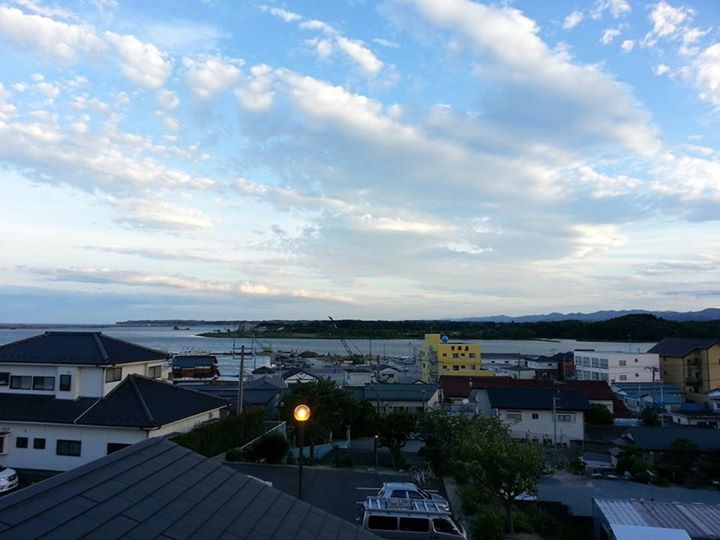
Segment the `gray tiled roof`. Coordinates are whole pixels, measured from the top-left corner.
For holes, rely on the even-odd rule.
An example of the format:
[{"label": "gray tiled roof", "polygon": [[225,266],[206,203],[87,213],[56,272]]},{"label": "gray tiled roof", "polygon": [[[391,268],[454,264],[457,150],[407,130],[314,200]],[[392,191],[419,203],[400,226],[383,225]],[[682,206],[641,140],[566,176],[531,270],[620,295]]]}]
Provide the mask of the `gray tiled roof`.
[{"label": "gray tiled roof", "polygon": [[218,362],[216,356],[212,355],[177,355],[173,357],[173,367],[183,368],[206,367],[216,366]]},{"label": "gray tiled roof", "polygon": [[584,394],[578,390],[574,390],[543,388],[491,388],[486,390],[492,408],[502,409],[553,410],[553,398],[557,398],[556,403],[556,410],[578,411],[590,409],[590,405]]},{"label": "gray tiled roof", "polygon": [[43,334],[0,346],[0,363],[64,364],[77,365],[113,365],[166,359],[170,356],[165,352],[138,345],[105,335],[100,332],[47,332]]},{"label": "gray tiled roof", "polygon": [[141,540],[155,538],[174,539],[195,538],[199,539],[228,538],[299,540],[377,539],[377,537],[343,520],[225,466],[164,439],[149,439],[73,470],[59,475],[0,499],[0,540],[29,540],[42,537],[67,539],[90,538],[109,540],[120,537]]},{"label": "gray tiled roof", "polygon": [[720,430],[707,428],[693,427],[657,427],[639,426],[629,428],[627,432],[637,446],[645,450],[666,451],[672,449],[673,442],[679,439],[684,439],[695,445],[701,451],[707,451],[720,450]]},{"label": "gray tiled roof", "polygon": [[669,338],[665,338],[649,350],[648,353],[655,353],[661,356],[676,357],[676,358],[683,357],[699,349],[706,349],[720,342],[719,338],[686,338],[673,337]]},{"label": "gray tiled roof", "polygon": [[0,420],[21,422],[25,421],[51,423],[139,428],[152,428],[227,406],[227,402],[223,399],[137,375],[129,375],[106,396],[100,399],[94,398],[80,398],[76,400],[57,399],[52,396],[37,396],[18,394],[0,393]]},{"label": "gray tiled roof", "polygon": [[430,400],[438,390],[438,386],[434,384],[391,383],[390,383],[370,383],[363,386],[347,386],[342,388],[350,393],[355,399],[363,400],[376,400],[379,392],[379,400],[392,401],[421,401],[425,402]]}]

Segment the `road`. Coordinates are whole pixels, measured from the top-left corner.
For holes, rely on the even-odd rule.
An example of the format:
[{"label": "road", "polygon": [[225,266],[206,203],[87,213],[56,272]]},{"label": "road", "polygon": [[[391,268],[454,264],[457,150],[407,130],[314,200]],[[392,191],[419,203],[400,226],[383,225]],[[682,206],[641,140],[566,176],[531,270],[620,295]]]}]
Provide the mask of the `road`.
[{"label": "road", "polygon": [[[406,475],[360,470],[308,467],[303,468],[303,500],[312,504],[341,518],[354,523],[359,516],[359,503],[367,496],[377,493],[383,482],[398,481],[404,482],[413,481]],[[243,473],[271,482],[275,488],[297,497],[298,479],[297,466],[266,465],[239,463],[225,463],[229,466]],[[441,490],[441,482],[434,478],[423,487],[429,490]]]}]

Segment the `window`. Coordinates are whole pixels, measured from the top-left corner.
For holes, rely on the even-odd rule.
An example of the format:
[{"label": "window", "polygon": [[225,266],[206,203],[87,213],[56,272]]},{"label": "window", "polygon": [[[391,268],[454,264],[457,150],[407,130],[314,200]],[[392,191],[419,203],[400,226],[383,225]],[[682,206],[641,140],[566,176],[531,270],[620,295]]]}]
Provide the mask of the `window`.
[{"label": "window", "polygon": [[33,390],[54,390],[55,382],[54,377],[33,377]]},{"label": "window", "polygon": [[454,365],[452,366],[454,371],[459,371],[459,367],[458,365]]},{"label": "window", "polygon": [[45,449],[46,447],[46,439],[44,438],[37,438],[33,439],[33,448],[36,449]]},{"label": "window", "polygon": [[575,423],[575,416],[574,412],[569,414],[557,414],[557,420],[558,422],[571,423]]},{"label": "window", "polygon": [[399,530],[403,531],[424,532],[429,532],[429,522],[427,518],[407,518],[401,517],[399,520]]},{"label": "window", "polygon": [[397,518],[388,516],[369,516],[367,524],[368,524],[368,529],[375,530],[397,530]]},{"label": "window", "polygon": [[68,374],[63,374],[65,375],[60,375],[59,386],[59,390],[62,391],[71,391],[72,376]]},{"label": "window", "polygon": [[519,411],[510,411],[506,412],[506,419],[509,421],[519,422],[522,421],[522,413]]},{"label": "window", "polygon": [[121,366],[116,368],[107,368],[105,375],[105,382],[107,383],[120,381],[122,378],[122,370]]},{"label": "window", "polygon": [[9,383],[10,375],[8,372],[0,372],[0,386],[8,386]]},{"label": "window", "polygon": [[32,376],[11,376],[10,381],[10,389],[20,389],[27,390],[31,389],[32,385]]},{"label": "window", "polygon": [[81,441],[71,440],[57,440],[56,447],[56,454],[64,456],[81,456]]},{"label": "window", "polygon": [[407,498],[407,492],[403,490],[396,490],[392,492],[391,497],[394,498]]},{"label": "window", "polygon": [[128,446],[130,446],[129,444],[119,443],[108,443],[107,446],[107,454],[110,454]]},{"label": "window", "polygon": [[459,356],[458,353],[453,353],[452,356],[452,358],[456,359],[460,357]]},{"label": "window", "polygon": [[154,378],[161,378],[162,376],[162,366],[153,366],[149,367],[148,372],[149,377]]},{"label": "window", "polygon": [[627,380],[627,376],[625,375],[619,375],[619,380],[621,381],[625,381]]},{"label": "window", "polygon": [[619,360],[619,366],[621,367],[625,367],[627,364],[626,360]]},{"label": "window", "polygon": [[635,377],[638,378],[639,376],[639,374],[637,373],[635,373]]},{"label": "window", "polygon": [[532,419],[535,420],[539,419],[539,413],[532,413]]},{"label": "window", "polygon": [[636,357],[634,360],[635,363],[638,363],[638,359]]},{"label": "window", "polygon": [[448,533],[458,535],[460,535],[459,531],[455,527],[448,519],[438,518],[433,519],[433,525],[436,532]]},{"label": "window", "polygon": [[469,352],[469,357],[471,358],[475,358],[477,357],[476,353],[471,352],[470,354]]},{"label": "window", "polygon": [[408,491],[407,493],[409,498],[412,499],[417,499],[422,500],[423,498],[423,496],[419,493],[415,491]]},{"label": "window", "polygon": [[16,440],[16,447],[19,448],[28,448],[28,438],[26,437],[17,437]]}]

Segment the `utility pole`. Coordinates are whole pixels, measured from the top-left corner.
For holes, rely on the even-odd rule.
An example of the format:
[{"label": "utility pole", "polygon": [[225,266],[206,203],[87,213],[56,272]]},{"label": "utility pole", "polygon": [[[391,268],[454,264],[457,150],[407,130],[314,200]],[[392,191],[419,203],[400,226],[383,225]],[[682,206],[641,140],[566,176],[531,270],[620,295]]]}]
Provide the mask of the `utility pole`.
[{"label": "utility pole", "polygon": [[552,399],[553,407],[553,446],[556,447],[557,445],[557,402],[560,398],[554,395]]},{"label": "utility pole", "polygon": [[[241,347],[241,354],[239,370],[238,379],[238,387],[237,412],[240,415],[243,411],[243,404],[244,382],[243,376],[244,374],[244,364],[245,348],[243,344]],[[235,352],[233,349],[233,353]]]}]

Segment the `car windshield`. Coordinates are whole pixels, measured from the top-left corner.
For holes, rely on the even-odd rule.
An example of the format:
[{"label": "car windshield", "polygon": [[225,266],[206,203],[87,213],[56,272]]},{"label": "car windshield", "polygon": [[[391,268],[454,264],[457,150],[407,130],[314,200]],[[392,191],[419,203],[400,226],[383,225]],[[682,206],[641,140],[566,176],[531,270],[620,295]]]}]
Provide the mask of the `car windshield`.
[{"label": "car windshield", "polygon": [[431,499],[432,497],[429,493],[419,488],[418,489],[418,493],[420,493],[423,497],[427,499]]}]

